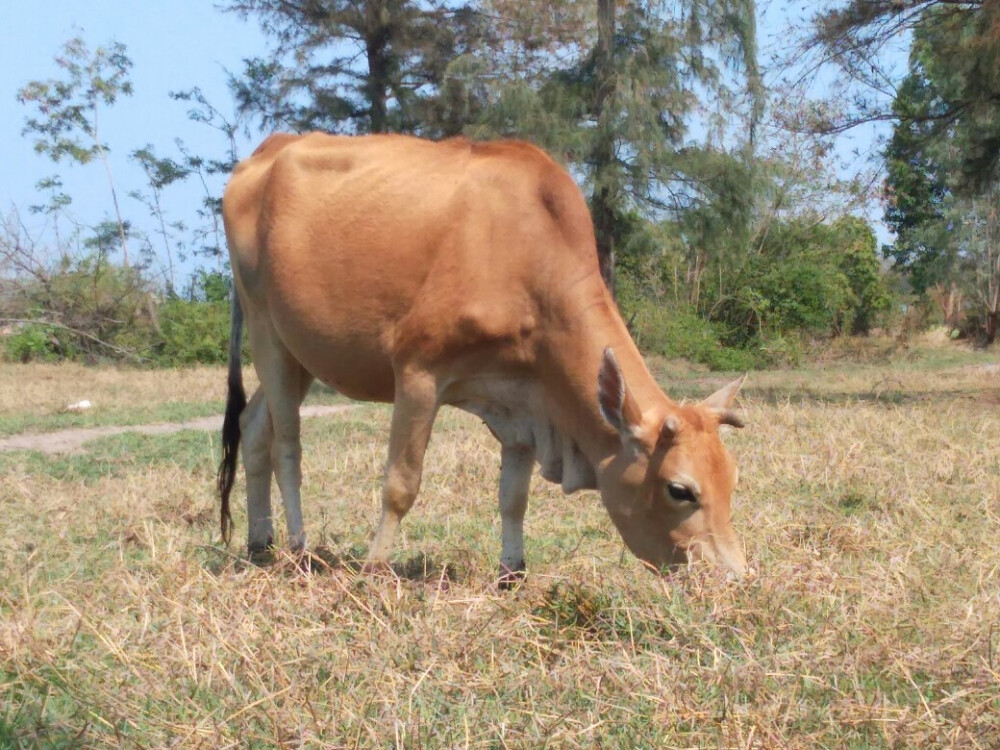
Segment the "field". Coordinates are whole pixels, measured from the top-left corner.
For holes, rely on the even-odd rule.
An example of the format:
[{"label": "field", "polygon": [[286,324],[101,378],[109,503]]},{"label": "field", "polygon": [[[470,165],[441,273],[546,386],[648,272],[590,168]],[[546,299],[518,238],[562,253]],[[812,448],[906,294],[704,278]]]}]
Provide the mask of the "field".
[{"label": "field", "polygon": [[[876,365],[833,364],[806,370],[751,373],[742,403],[749,427],[725,436],[742,469],[733,517],[755,574],[733,583],[697,567],[655,577],[626,552],[594,492],[567,497],[535,476],[526,525],[529,578],[516,593],[500,593],[494,585],[499,549],[498,450],[479,421],[455,411],[442,412],[428,455],[421,497],[404,524],[393,577],[362,577],[355,564],[377,522],[389,408],[367,405],[304,422],[304,509],[317,564],[311,574],[279,555],[270,565],[249,565],[239,544],[220,545],[213,482],[219,438],[214,431],[105,435],[72,454],[1,452],[3,533],[0,548],[0,748],[122,747],[693,748],[1000,747],[1000,374],[995,355],[942,349]],[[95,425],[175,421],[222,412],[224,374],[218,368],[155,372],[58,366],[0,366],[0,435]],[[707,394],[727,378],[653,362],[668,392],[683,398]],[[96,406],[84,414],[64,414],[63,407],[86,397]],[[317,389],[310,403],[340,403],[336,396]],[[236,504],[237,539],[246,535],[241,503]]]}]

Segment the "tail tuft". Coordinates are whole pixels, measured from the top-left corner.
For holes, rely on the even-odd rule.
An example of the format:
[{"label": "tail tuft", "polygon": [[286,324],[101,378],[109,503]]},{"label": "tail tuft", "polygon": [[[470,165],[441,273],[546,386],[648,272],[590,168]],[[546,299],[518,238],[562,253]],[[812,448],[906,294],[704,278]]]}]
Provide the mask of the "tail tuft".
[{"label": "tail tuft", "polygon": [[233,527],[233,523],[230,511],[230,496],[235,479],[237,462],[241,437],[240,417],[246,405],[246,396],[242,381],[241,354],[243,317],[238,296],[234,288],[232,298],[231,328],[229,355],[228,388],[227,402],[222,431],[222,454],[217,477],[217,486],[221,501],[220,526],[223,541],[229,545]]}]

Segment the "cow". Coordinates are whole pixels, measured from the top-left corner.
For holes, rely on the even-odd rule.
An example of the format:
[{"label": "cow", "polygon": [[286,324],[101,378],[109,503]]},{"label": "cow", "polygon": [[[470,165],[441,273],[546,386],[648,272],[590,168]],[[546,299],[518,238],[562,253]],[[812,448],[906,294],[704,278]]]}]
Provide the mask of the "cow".
[{"label": "cow", "polygon": [[[541,149],[518,141],[476,142],[460,138],[436,142],[402,135],[274,134],[235,169],[223,195],[223,213],[234,281],[226,411],[218,483],[223,537],[228,543],[233,526],[229,504],[241,436],[246,480],[249,555],[272,546],[271,477],[277,477],[292,551],[307,547],[300,500],[300,405],[315,378],[355,400],[393,403],[379,523],[368,553],[367,568],[386,567],[400,523],[418,495],[425,451],[439,407],[449,404],[479,416],[500,443],[501,584],[519,580],[524,572],[523,524],[533,466],[566,493],[595,488],[629,550],[655,570],[703,559],[738,575],[746,571],[745,557],[731,525],[730,504],[738,469],[720,439],[720,425],[743,426],[733,406],[742,377],[697,404],[671,401],[652,377],[600,275],[593,224],[585,199],[569,174]],[[259,387],[247,404],[241,374],[241,330],[245,319]]]}]

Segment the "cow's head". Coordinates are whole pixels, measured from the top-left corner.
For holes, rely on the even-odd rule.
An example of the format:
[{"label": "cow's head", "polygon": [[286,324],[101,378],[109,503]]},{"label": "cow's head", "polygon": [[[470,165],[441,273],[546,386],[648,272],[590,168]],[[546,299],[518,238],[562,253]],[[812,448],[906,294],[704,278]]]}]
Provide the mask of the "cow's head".
[{"label": "cow's head", "polygon": [[604,354],[598,382],[599,405],[606,421],[619,433],[621,448],[601,466],[598,482],[604,504],[628,547],[640,558],[658,569],[699,560],[717,564],[734,573],[744,574],[747,563],[730,521],[731,496],[739,474],[734,461],[719,438],[719,425],[744,426],[731,407],[744,378],[734,381],[697,405],[676,405],[666,400],[642,413],[631,394],[610,348]]}]

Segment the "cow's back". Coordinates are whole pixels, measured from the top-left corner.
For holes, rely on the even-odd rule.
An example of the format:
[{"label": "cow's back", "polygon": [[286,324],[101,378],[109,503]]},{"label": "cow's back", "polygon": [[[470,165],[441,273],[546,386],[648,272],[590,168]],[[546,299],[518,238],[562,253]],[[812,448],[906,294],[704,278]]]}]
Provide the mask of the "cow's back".
[{"label": "cow's back", "polygon": [[393,362],[415,360],[464,364],[472,368],[527,363],[552,280],[596,272],[592,233],[585,202],[569,176],[541,151],[521,143],[478,144],[459,139],[437,143],[401,136],[342,137],[314,134],[303,136],[274,135],[237,168],[225,194],[224,209],[234,271],[253,325],[254,311],[268,315],[288,348],[313,374],[356,398],[392,399]]}]

